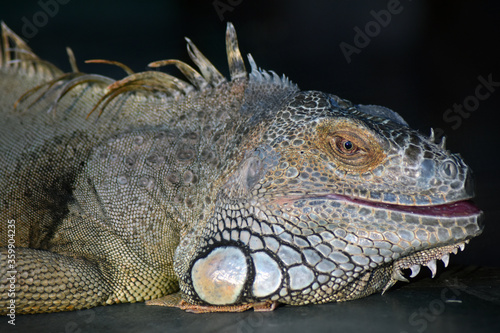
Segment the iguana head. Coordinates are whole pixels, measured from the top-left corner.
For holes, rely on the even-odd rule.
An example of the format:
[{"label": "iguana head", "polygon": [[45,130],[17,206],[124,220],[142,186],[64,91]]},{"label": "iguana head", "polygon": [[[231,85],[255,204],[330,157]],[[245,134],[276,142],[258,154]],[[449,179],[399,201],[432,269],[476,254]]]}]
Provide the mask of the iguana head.
[{"label": "iguana head", "polygon": [[458,155],[445,150],[444,141],[435,144],[434,134],[428,137],[410,128],[398,114],[384,107],[353,104],[336,96],[314,91],[302,92],[292,88],[277,104],[274,96],[269,96],[269,109],[264,108],[265,100],[259,87],[277,79],[261,80],[255,75],[249,79],[247,98],[240,112],[249,115],[239,129],[248,134],[237,143],[238,163],[229,168],[218,189],[215,207],[203,225],[184,238],[176,253],[176,272],[180,278],[181,288],[190,302],[222,305],[271,300],[295,305],[354,299],[386,290],[398,280],[407,281],[402,270],[409,268],[415,276],[422,265],[427,265],[435,276],[437,259],[448,263],[449,253],[454,253],[482,231],[482,213],[470,200],[474,195],[470,169]]}]

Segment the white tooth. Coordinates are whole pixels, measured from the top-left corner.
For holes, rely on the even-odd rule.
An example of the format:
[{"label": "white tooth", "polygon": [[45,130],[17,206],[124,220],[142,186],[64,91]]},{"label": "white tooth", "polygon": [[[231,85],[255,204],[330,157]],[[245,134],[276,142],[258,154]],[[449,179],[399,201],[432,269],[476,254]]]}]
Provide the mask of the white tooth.
[{"label": "white tooth", "polygon": [[462,243],[460,245],[459,243],[460,250],[463,251],[465,247],[465,245],[466,244]]},{"label": "white tooth", "polygon": [[406,282],[410,282],[400,273],[402,272],[398,270],[393,273],[393,278],[399,281]]},{"label": "white tooth", "polygon": [[432,273],[432,278],[434,278],[436,274],[437,270],[436,260],[434,259],[432,260],[425,265],[429,268]]},{"label": "white tooth", "polygon": [[447,267],[449,262],[449,254],[445,254],[441,259],[443,262],[445,267]]},{"label": "white tooth", "polygon": [[420,271],[421,266],[417,264],[410,267],[410,268],[412,272],[410,276],[412,278],[416,276]]},{"label": "white tooth", "polygon": [[432,127],[430,130],[429,142],[430,140],[433,143],[435,143],[435,135],[434,130]]},{"label": "white tooth", "polygon": [[457,248],[454,248],[452,251],[452,253],[456,255],[458,251]]},{"label": "white tooth", "polygon": [[468,244],[470,241],[471,240],[467,240],[466,239],[465,244]]},{"label": "white tooth", "polygon": [[447,137],[443,136],[440,143],[438,144],[442,150],[446,150],[446,138]]}]

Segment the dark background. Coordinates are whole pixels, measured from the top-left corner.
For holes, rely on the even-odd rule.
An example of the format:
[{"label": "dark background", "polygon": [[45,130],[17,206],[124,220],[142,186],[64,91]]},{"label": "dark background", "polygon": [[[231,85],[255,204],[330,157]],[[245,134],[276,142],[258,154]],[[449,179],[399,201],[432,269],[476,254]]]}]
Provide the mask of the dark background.
[{"label": "dark background", "polygon": [[[355,103],[384,105],[400,113],[413,128],[429,134],[429,127],[440,128],[447,136],[448,148],[462,155],[475,172],[477,203],[486,213],[486,227],[483,235],[473,240],[463,253],[452,257],[448,270],[438,269],[438,278],[428,283],[430,275],[424,268],[413,284],[400,284],[384,295],[374,295],[358,301],[317,306],[281,308],[269,315],[260,313],[193,315],[176,310],[145,306],[140,302],[51,315],[17,316],[18,328],[27,331],[59,331],[82,332],[102,329],[110,331],[216,331],[220,332],[309,331],[343,331],[424,332],[493,331],[499,329],[500,295],[500,235],[499,172],[500,168],[499,87],[469,113],[459,116],[448,109],[474,99],[480,76],[500,82],[499,53],[500,25],[500,2],[490,1],[433,0],[421,1],[402,0],[386,26],[380,28],[348,63],[339,45],[343,42],[354,46],[355,29],[376,26],[372,11],[388,10],[388,1],[260,1],[253,0],[155,1],[42,0],[38,1],[0,1],[0,18],[24,39],[41,58],[49,60],[66,71],[71,70],[64,50],[67,45],[73,49],[81,71],[108,75],[117,79],[123,77],[122,71],[106,65],[84,64],[83,60],[98,58],[121,61],[136,71],[146,70],[147,63],[155,60],[176,58],[189,62],[183,37],[187,35],[224,74],[228,75],[224,41],[225,24],[230,20],[235,25],[243,54],[251,52],[259,67],[285,74],[303,90],[320,90],[338,95]],[[443,292],[455,289],[459,302],[445,303]],[[467,286],[458,291],[449,284],[457,277]],[[459,125],[442,117],[447,111],[462,121]],[[3,317],[0,326],[13,329]]]},{"label": "dark background", "polygon": [[[40,0],[36,1],[2,1],[0,5],[0,19],[23,38],[40,57],[50,61],[66,71],[70,70],[65,47],[70,46],[75,54],[81,71],[106,74],[117,79],[123,77],[123,71],[110,65],[84,64],[84,60],[98,58],[121,61],[136,71],[146,70],[148,63],[155,60],[177,58],[191,63],[185,50],[184,36],[189,36],[223,74],[228,75],[224,35],[228,20],[235,25],[243,55],[251,52],[259,67],[285,74],[303,90],[320,90],[338,95],[355,103],[384,105],[401,114],[411,126],[427,134],[431,126],[446,134],[449,150],[460,153],[475,173],[477,198],[476,202],[486,213],[486,228],[482,236],[472,241],[465,252],[452,258],[452,262],[481,265],[500,266],[499,192],[500,188],[499,125],[500,87],[479,103],[473,112],[465,111],[463,115],[449,111],[450,119],[444,119],[445,111],[472,99],[479,84],[478,76],[499,82],[500,3],[493,1],[393,1],[265,1],[243,0],[173,1],[122,1]],[[379,26],[358,53],[351,53],[349,64],[339,45],[343,42],[355,47],[355,26],[362,30]],[[397,13],[391,14],[384,27],[377,23],[372,12],[380,13],[398,2]],[[165,70],[178,75],[175,69]]]}]

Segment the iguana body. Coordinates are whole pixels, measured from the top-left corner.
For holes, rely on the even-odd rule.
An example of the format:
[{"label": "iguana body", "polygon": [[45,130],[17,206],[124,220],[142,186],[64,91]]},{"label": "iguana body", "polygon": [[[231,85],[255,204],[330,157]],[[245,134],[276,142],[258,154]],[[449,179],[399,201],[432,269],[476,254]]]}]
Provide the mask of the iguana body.
[{"label": "iguana body", "polygon": [[[15,268],[10,267],[8,247],[2,249],[0,312],[15,298],[16,313],[51,312],[78,309],[113,303],[142,301],[168,296],[181,288],[183,309],[240,310],[252,305],[284,303],[297,305],[354,299],[387,289],[397,280],[402,280],[401,269],[410,268],[417,274],[420,265],[427,265],[435,273],[435,259],[447,260],[447,256],[482,231],[482,213],[467,200],[473,196],[469,169],[458,155],[450,154],[439,144],[409,128],[402,118],[386,108],[371,106],[354,106],[349,102],[321,92],[303,92],[285,78],[258,69],[250,57],[251,73],[247,75],[238,47],[234,30],[229,24],[226,39],[231,80],[227,82],[189,41],[188,50],[200,73],[180,61],[163,61],[155,65],[174,64],[187,76],[189,83],[159,72],[136,73],[116,82],[103,76],[74,73],[65,74],[37,58],[17,36],[3,26],[4,43],[0,61],[0,109],[2,113],[0,196],[1,217],[0,246],[15,241]],[[7,295],[15,274],[15,297]],[[8,232],[15,223],[15,238]]]}]

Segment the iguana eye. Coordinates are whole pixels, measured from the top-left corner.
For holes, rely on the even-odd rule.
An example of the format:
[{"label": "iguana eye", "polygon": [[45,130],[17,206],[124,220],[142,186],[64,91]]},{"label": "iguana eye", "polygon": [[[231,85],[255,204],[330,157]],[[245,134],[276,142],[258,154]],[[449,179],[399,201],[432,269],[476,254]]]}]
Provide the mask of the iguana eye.
[{"label": "iguana eye", "polygon": [[337,137],[337,139],[334,139],[337,148],[341,153],[349,155],[355,154],[358,150],[358,147],[351,141],[347,139]]},{"label": "iguana eye", "polygon": [[336,154],[342,155],[348,158],[351,156],[364,152],[363,148],[359,145],[363,145],[363,141],[358,138],[354,138],[352,135],[348,137],[339,135],[332,136],[330,144],[333,149],[336,150]]},{"label": "iguana eye", "polygon": [[361,123],[350,119],[329,119],[324,121],[321,125],[317,127],[318,139],[318,146],[323,147],[323,151],[330,156],[337,168],[350,172],[366,172],[372,169],[378,165],[385,155],[380,145],[380,140],[365,126]]},{"label": "iguana eye", "polygon": [[353,149],[354,147],[351,141],[344,141],[343,143],[343,147],[347,150],[349,151]]}]

